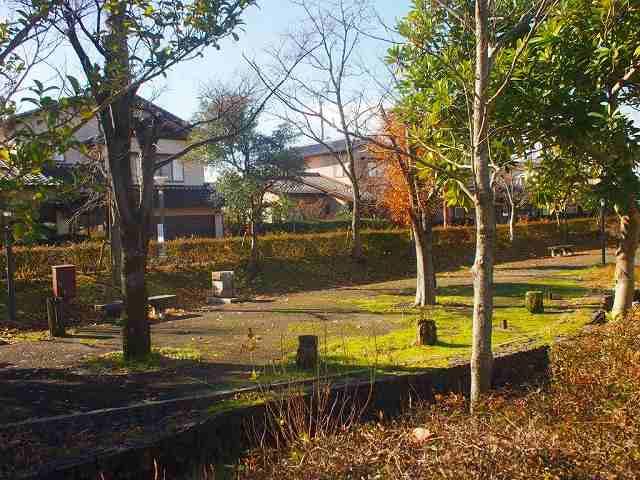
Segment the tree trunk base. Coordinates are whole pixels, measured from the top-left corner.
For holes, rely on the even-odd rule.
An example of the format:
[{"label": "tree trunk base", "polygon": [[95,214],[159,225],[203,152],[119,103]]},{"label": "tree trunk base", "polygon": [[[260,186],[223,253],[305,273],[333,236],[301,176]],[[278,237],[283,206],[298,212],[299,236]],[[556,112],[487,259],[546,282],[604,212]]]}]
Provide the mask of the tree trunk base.
[{"label": "tree trunk base", "polygon": [[312,335],[303,335],[298,337],[298,341],[299,343],[296,358],[296,364],[298,368],[305,369],[315,369],[318,363],[318,336]]},{"label": "tree trunk base", "polygon": [[435,320],[426,319],[418,320],[417,337],[417,345],[422,346],[431,346],[437,344],[437,328]]},{"label": "tree trunk base", "polygon": [[525,306],[528,311],[535,314],[544,312],[543,297],[543,292],[539,291],[530,291],[526,292],[525,299]]},{"label": "tree trunk base", "polygon": [[53,297],[47,299],[47,312],[49,331],[51,337],[62,337],[66,336],[64,317],[64,301],[59,298]]},{"label": "tree trunk base", "polygon": [[606,312],[611,312],[613,307],[614,301],[614,295],[612,294],[605,294],[602,296],[601,305],[602,309]]}]

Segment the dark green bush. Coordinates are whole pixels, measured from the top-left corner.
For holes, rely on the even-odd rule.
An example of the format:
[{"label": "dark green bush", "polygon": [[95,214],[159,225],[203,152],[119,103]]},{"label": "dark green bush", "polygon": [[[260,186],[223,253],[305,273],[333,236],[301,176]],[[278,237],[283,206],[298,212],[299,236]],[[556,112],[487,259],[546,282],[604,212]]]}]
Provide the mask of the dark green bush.
[{"label": "dark green bush", "polygon": [[[51,266],[68,263],[76,265],[79,272],[91,274],[97,271],[107,271],[110,267],[108,246],[100,242],[86,242],[62,246],[16,247],[16,278],[23,280],[40,279],[51,273]],[[337,263],[342,261],[348,253],[350,239],[347,230],[327,233],[299,234],[290,233],[265,235],[260,237],[261,257],[283,261],[326,262],[331,260]],[[198,266],[206,265],[212,268],[233,268],[246,262],[249,252],[249,241],[238,236],[222,239],[200,238],[180,239],[167,242],[168,258],[164,264],[179,269],[188,269]],[[498,226],[497,251],[499,260],[509,260],[544,254],[547,246],[559,241],[560,235],[555,224],[547,221],[517,225],[517,240],[514,245],[509,244],[507,228],[503,225]],[[474,255],[475,231],[473,227],[451,227],[447,229],[435,228],[435,248],[436,266],[439,271],[471,263]],[[379,262],[406,262],[411,260],[410,236],[406,230],[364,230],[363,242],[372,267]],[[578,219],[570,222],[571,240],[577,243],[595,242],[597,238],[597,223],[592,219]],[[158,267],[155,242],[150,243],[149,269]],[[5,257],[0,258],[0,268],[4,269]]]}]

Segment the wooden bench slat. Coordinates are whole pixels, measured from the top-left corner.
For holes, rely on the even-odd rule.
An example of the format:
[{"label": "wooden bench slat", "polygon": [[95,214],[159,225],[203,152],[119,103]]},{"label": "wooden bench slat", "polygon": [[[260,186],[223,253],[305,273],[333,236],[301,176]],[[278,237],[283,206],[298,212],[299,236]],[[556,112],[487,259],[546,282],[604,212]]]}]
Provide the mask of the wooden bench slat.
[{"label": "wooden bench slat", "polygon": [[[163,311],[176,303],[177,295],[166,294],[168,295],[159,295],[148,297],[148,304],[159,312],[161,318],[163,315]],[[102,312],[106,316],[118,316],[124,308],[124,303],[121,299],[116,301],[104,304],[95,304],[93,309],[97,312]]]}]

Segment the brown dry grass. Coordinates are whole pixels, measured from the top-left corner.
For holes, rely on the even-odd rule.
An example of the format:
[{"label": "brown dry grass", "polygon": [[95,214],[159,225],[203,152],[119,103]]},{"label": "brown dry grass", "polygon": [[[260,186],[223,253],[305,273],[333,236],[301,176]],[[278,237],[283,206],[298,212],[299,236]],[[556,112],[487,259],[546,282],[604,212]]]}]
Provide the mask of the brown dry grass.
[{"label": "brown dry grass", "polygon": [[[640,313],[630,319],[586,331],[576,339],[555,346],[552,355],[552,382],[548,387],[523,393],[499,392],[487,399],[476,416],[468,415],[465,400],[458,396],[441,397],[436,404],[418,408],[397,421],[372,423],[358,426],[340,434],[312,439],[304,438],[293,442],[288,449],[277,451],[257,451],[243,459],[238,468],[240,478],[262,479],[273,478],[304,479],[398,479],[403,478],[504,479],[631,479],[640,477]],[[417,440],[413,430],[424,427],[421,440]]]}]

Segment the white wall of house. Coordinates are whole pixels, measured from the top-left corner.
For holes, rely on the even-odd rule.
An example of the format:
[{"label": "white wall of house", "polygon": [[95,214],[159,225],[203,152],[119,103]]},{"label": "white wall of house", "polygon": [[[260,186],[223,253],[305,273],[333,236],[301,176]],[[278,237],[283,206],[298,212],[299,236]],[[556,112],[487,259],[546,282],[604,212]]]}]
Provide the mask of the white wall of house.
[{"label": "white wall of house", "polygon": [[316,173],[326,177],[334,179],[348,185],[352,184],[346,175],[342,166],[334,156],[330,154],[325,154],[323,155],[319,155],[307,157],[305,160],[305,171],[311,173]]},{"label": "white wall of house", "polygon": [[[334,154],[324,153],[324,154],[305,156],[305,171],[322,175],[347,184],[351,183],[341,164]],[[384,176],[384,168],[375,159],[371,158],[371,154],[362,148],[359,148],[354,151],[356,171],[359,179],[363,181],[367,181],[367,179]],[[340,155],[347,167],[348,161],[344,152]]]},{"label": "white wall of house", "polygon": [[[199,186],[205,184],[205,163],[194,160],[185,160],[181,159],[176,161],[177,166],[168,169],[171,174],[168,183],[172,183],[190,186]],[[77,141],[85,141],[92,138],[98,137],[100,133],[100,127],[97,119],[93,118],[85,124],[80,127],[74,136]],[[186,145],[186,141],[173,139],[160,139],[158,143],[158,149],[157,151],[160,156],[167,156],[180,152]],[[60,154],[56,155],[55,160],[61,164],[73,165],[79,163],[88,161],[87,157],[78,151],[72,149]],[[27,123],[30,127],[37,131],[45,128],[39,117],[35,114],[34,116],[21,119],[21,122]],[[135,138],[132,138],[132,152],[139,152],[140,148]],[[103,155],[106,160],[106,149],[103,149]]]}]

